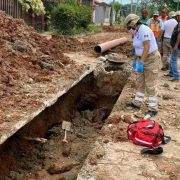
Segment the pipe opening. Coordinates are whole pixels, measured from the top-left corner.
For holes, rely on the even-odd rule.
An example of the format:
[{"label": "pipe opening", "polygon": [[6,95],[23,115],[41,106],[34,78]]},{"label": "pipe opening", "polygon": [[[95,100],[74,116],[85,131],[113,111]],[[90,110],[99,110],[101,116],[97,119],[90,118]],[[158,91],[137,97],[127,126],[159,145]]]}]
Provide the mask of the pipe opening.
[{"label": "pipe opening", "polygon": [[101,47],[98,45],[94,47],[94,51],[97,53],[101,53]]}]

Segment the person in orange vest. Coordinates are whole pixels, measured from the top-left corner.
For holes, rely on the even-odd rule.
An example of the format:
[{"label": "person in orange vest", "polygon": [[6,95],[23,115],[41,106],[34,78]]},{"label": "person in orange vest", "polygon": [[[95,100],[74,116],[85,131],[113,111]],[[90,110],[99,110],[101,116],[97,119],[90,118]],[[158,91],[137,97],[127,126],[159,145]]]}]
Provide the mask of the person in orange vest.
[{"label": "person in orange vest", "polygon": [[153,32],[158,45],[159,47],[161,43],[162,32],[163,34],[164,29],[164,25],[161,19],[159,19],[159,15],[158,11],[156,11],[153,13],[153,17],[149,19],[147,23],[150,28]]}]

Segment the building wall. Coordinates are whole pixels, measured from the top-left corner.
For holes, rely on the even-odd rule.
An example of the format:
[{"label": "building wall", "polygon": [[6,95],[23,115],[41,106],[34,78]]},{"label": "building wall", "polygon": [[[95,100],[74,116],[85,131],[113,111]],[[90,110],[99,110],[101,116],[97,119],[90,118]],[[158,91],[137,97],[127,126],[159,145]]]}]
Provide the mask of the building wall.
[{"label": "building wall", "polygon": [[110,15],[111,7],[107,6],[96,6],[94,10],[94,15],[93,13],[94,19],[93,17],[93,22],[97,24],[109,23],[110,21]]}]

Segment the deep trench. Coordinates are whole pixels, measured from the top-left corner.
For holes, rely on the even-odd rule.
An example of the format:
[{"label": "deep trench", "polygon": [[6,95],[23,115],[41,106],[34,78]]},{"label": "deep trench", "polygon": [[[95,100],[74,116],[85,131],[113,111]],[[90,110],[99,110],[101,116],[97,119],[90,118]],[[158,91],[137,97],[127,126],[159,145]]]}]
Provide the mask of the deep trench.
[{"label": "deep trench", "polygon": [[[72,180],[76,178],[79,171],[88,154],[93,147],[93,144],[98,136],[98,133],[109,115],[120,94],[123,87],[120,88],[119,92],[115,96],[108,95],[104,95],[100,92],[93,75],[93,73],[91,73],[82,80],[74,87],[67,92],[67,93],[60,97],[56,103],[50,107],[48,107],[30,122],[22,128],[11,137],[2,145],[0,147],[0,179],[26,179],[30,178],[39,179],[44,179],[42,174],[49,166],[55,162],[70,160],[78,162],[78,165],[68,171],[59,174],[59,179],[68,179]],[[64,120],[72,122],[72,131],[67,134],[69,143],[64,145],[62,142],[64,132],[61,127],[62,121]],[[35,141],[26,140],[24,137],[36,137],[47,138],[47,142],[43,144]]]}]

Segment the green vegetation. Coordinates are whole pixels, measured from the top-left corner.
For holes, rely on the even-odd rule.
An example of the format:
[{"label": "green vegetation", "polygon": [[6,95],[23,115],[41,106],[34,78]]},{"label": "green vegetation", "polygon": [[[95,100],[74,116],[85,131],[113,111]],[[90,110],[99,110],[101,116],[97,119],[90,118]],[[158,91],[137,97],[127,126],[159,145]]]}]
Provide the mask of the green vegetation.
[{"label": "green vegetation", "polygon": [[52,25],[55,30],[59,33],[67,35],[67,34],[70,35],[76,34],[87,29],[89,24],[91,23],[91,18],[92,13],[90,8],[81,4],[69,3],[61,3],[55,7],[52,11],[52,18],[51,16],[52,21]]},{"label": "green vegetation", "polygon": [[114,4],[115,16],[115,21],[119,21],[118,17],[118,13],[119,13],[121,8],[121,4],[117,1],[116,0]]},{"label": "green vegetation", "polygon": [[38,15],[45,14],[45,9],[43,4],[41,0],[18,0],[21,5],[22,5],[23,8],[27,13],[30,9],[32,14],[33,15]]}]

